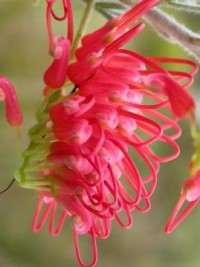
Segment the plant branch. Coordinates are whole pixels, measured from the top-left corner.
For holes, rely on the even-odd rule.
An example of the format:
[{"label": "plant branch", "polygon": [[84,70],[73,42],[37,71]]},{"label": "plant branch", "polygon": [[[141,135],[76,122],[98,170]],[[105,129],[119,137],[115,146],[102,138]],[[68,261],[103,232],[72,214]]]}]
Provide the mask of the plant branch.
[{"label": "plant branch", "polygon": [[144,17],[145,20],[153,26],[154,30],[158,32],[161,36],[170,41],[179,45],[180,47],[185,49],[193,55],[194,55],[197,60],[200,61],[200,35],[197,33],[195,33],[186,27],[182,24],[176,21],[174,18],[157,8],[153,8],[155,9],[150,10]]}]

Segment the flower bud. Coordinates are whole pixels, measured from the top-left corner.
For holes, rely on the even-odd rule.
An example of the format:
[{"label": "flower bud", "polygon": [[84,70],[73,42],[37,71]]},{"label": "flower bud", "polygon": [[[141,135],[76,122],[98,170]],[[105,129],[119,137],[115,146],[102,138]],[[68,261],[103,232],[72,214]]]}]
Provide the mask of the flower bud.
[{"label": "flower bud", "polygon": [[15,89],[9,80],[2,76],[0,76],[0,101],[5,101],[5,106],[6,118],[9,124],[14,127],[18,127],[22,124],[23,120],[22,114],[20,109],[19,105],[15,91]]}]

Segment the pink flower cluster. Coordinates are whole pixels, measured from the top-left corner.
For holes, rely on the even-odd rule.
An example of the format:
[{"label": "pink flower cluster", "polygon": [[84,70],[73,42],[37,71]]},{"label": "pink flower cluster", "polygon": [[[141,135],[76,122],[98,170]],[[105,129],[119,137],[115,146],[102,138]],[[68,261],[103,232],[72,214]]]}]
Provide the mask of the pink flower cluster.
[{"label": "pink flower cluster", "polygon": [[[156,186],[160,163],[169,161],[177,157],[179,153],[179,147],[175,141],[179,136],[181,131],[177,123],[179,119],[188,116],[193,116],[194,102],[192,98],[186,90],[192,84],[193,76],[197,70],[195,63],[184,59],[145,57],[139,54],[121,47],[125,44],[144,28],[144,23],[132,26],[142,15],[159,2],[159,0],[144,0],[140,2],[123,15],[107,22],[102,28],[82,38],[81,46],[75,52],[76,59],[74,63],[69,63],[72,38],[72,18],[70,0],[63,1],[64,13],[63,18],[58,18],[52,8],[55,1],[48,0],[47,5],[47,20],[50,45],[50,52],[54,57],[52,64],[46,71],[44,75],[45,88],[43,105],[37,114],[38,124],[30,130],[31,143],[24,155],[24,163],[16,175],[22,187],[36,189],[39,195],[39,200],[32,224],[33,232],[39,231],[49,215],[49,233],[56,236],[61,230],[67,216],[71,217],[75,249],[80,266],[95,266],[97,258],[96,238],[106,239],[111,231],[111,224],[114,219],[122,227],[126,229],[132,226],[132,211],[147,212],[150,207],[150,198]],[[78,235],[90,234],[93,254],[92,262],[87,265],[83,263],[79,247]],[[68,37],[60,37],[53,38],[51,23],[51,18],[58,20],[68,20]],[[164,64],[171,65],[175,64],[185,64],[190,69],[186,72],[167,69],[160,66]],[[167,153],[159,156],[153,145],[165,146]],[[63,208],[58,223],[54,225],[57,207]],[[67,96],[63,94],[66,83],[74,90]]]}]

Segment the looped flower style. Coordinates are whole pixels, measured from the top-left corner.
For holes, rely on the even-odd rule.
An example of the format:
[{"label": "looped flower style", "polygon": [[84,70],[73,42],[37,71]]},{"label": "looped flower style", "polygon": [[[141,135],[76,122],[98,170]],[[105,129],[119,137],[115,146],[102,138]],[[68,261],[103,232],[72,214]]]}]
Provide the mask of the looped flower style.
[{"label": "looped flower style", "polygon": [[66,38],[72,43],[73,37],[73,26],[72,28],[73,22],[72,10],[71,1],[69,0],[62,0],[63,10],[63,16],[60,17],[56,15],[53,9],[54,4],[58,1],[56,0],[46,0],[47,5],[46,14],[47,27],[49,40],[49,50],[50,54],[54,57],[56,54],[56,48],[57,48],[54,41],[54,36],[52,28],[52,19],[54,19],[56,21],[61,22],[66,21],[67,23],[67,34]]},{"label": "looped flower style", "polygon": [[[72,19],[72,13],[70,0],[63,0],[63,15],[59,18],[55,13],[53,7],[56,0],[47,0],[47,9],[46,13],[50,52],[54,60],[44,73],[44,99],[36,115],[37,123],[29,130],[30,144],[23,154],[24,161],[15,174],[16,179],[22,187],[32,189],[37,191],[39,199],[32,223],[32,230],[36,232],[40,231],[49,216],[49,233],[54,236],[60,233],[66,218],[71,218],[74,244],[78,262],[82,266],[94,266],[97,261],[97,253],[96,238],[105,239],[110,235],[112,221],[115,220],[122,228],[127,229],[133,225],[133,211],[146,212],[151,208],[150,198],[156,187],[158,174],[161,163],[171,161],[179,155],[179,148],[175,140],[181,135],[181,130],[178,124],[179,119],[186,117],[192,118],[195,106],[193,99],[187,90],[192,83],[194,74],[198,71],[196,64],[189,60],[161,57],[145,57],[135,52],[121,48],[125,44],[144,28],[143,22],[134,26],[135,22],[151,8],[158,4],[160,0],[145,0],[141,1],[120,17],[110,20],[100,29],[83,37],[80,46],[75,52],[76,61],[70,62],[71,45],[73,36]],[[12,115],[8,117],[8,121],[15,125],[22,124],[17,109],[16,102],[12,100],[13,95],[10,85],[7,92],[0,79],[0,96],[3,100],[8,94],[14,105],[8,104],[8,112],[16,111],[17,119]],[[92,261],[88,264],[83,262],[79,245],[79,237],[88,234],[91,238]],[[67,21],[68,25],[66,36],[54,36],[52,29],[52,18],[58,22]],[[188,201],[194,201],[199,197],[195,190],[183,195]],[[187,71],[170,69],[170,66],[183,64],[187,67]],[[156,149],[157,144],[161,146],[165,152],[161,155]],[[171,230],[174,215],[168,226]],[[72,93],[66,94],[70,87]]]}]

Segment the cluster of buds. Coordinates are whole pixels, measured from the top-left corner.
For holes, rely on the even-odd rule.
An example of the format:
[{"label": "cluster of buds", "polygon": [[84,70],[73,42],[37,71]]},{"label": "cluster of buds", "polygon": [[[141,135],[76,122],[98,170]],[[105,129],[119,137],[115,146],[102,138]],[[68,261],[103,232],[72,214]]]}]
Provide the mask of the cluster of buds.
[{"label": "cluster of buds", "polygon": [[[39,200],[32,223],[32,228],[35,233],[40,230],[49,215],[49,232],[52,236],[59,234],[67,216],[71,218],[75,248],[78,261],[81,266],[95,266],[97,258],[96,238],[106,239],[111,231],[111,224],[114,219],[122,227],[126,229],[132,226],[132,211],[147,212],[150,208],[150,198],[156,186],[160,163],[170,161],[178,156],[180,150],[175,140],[181,135],[181,130],[177,123],[181,118],[188,116],[193,119],[194,102],[187,90],[193,80],[193,76],[197,70],[196,64],[189,60],[170,58],[146,57],[122,47],[145,27],[143,23],[133,24],[151,8],[158,4],[160,0],[142,0],[123,15],[109,21],[100,29],[82,38],[80,47],[76,49],[75,54],[70,56],[73,36],[72,10],[70,0],[63,0],[64,17],[58,17],[53,10],[53,5],[56,0],[47,0],[47,22],[49,38],[49,51],[54,58],[52,63],[44,74],[44,99],[37,113],[37,124],[30,130],[29,134],[31,141],[29,146],[23,154],[24,160],[20,169],[14,174],[21,187],[37,190]],[[14,91],[10,92],[12,86],[0,81],[0,95],[3,101],[8,96],[7,112],[16,111],[6,117],[17,126],[21,124],[21,116],[18,110],[18,106],[14,100]],[[78,235],[90,234],[93,254],[91,263],[87,265],[83,262],[79,248]],[[54,37],[51,24],[52,19],[68,22],[67,35]],[[188,66],[188,71],[173,70],[162,67],[173,63]],[[168,148],[166,154],[160,156],[154,148],[154,143]],[[58,207],[62,209],[57,225],[53,225]],[[70,58],[76,57],[74,61],[70,62]],[[66,93],[71,87],[71,94]],[[140,165],[145,171],[141,172]]]}]

